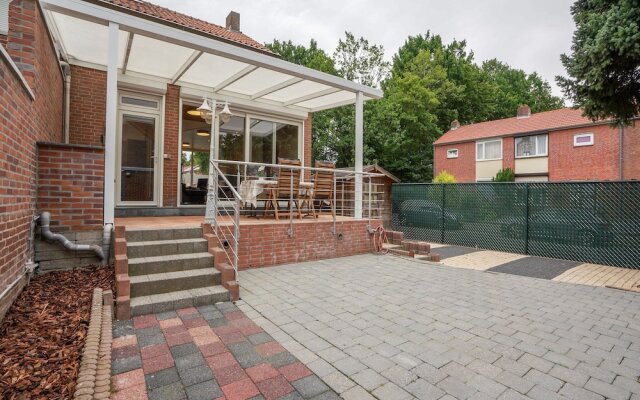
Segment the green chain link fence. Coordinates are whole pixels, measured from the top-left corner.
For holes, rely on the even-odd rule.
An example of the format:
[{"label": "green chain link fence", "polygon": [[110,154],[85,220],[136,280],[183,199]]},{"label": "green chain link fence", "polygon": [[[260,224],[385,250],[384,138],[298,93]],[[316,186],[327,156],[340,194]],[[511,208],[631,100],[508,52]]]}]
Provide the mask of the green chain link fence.
[{"label": "green chain link fence", "polygon": [[434,184],[394,184],[392,190],[392,229],[405,232],[405,238],[486,249],[640,269],[640,182],[629,182],[505,183]]}]

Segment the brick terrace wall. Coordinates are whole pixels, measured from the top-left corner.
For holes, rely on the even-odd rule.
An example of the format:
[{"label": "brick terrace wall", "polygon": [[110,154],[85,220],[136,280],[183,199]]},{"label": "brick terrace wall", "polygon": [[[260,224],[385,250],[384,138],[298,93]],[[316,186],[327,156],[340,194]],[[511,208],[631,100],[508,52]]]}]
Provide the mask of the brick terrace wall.
[{"label": "brick terrace wall", "polygon": [[179,132],[179,122],[181,118],[180,101],[180,87],[168,84],[165,99],[164,134],[164,153],[169,155],[169,158],[163,160],[163,206],[177,206],[177,193],[179,160],[177,156]]},{"label": "brick terrace wall", "polygon": [[631,179],[640,180],[640,120],[635,120],[635,126],[628,126],[624,128],[623,147],[623,175],[624,179]]},{"label": "brick terrace wall", "polygon": [[71,65],[70,105],[69,126],[70,143],[98,146],[104,146],[103,137],[105,130],[106,102],[106,72],[94,69]]},{"label": "brick terrace wall", "polygon": [[[549,132],[549,181],[586,180],[619,180],[619,134],[617,129],[613,129],[607,125],[595,125],[590,127]],[[577,147],[573,146],[574,135],[581,133],[594,133],[594,146]]]},{"label": "brick terrace wall", "polygon": [[102,147],[45,143],[40,143],[38,147],[38,182],[37,205],[38,210],[51,212],[52,219],[51,224],[52,230],[58,232],[101,231],[103,226],[104,170],[104,151]]},{"label": "brick terrace wall", "polygon": [[[366,253],[372,251],[372,237],[366,230],[368,220],[357,220],[337,222],[336,231],[343,234],[342,240],[331,234],[332,222],[328,221],[319,222],[309,220],[305,221],[296,221],[294,227],[295,235],[292,239],[288,234],[289,224],[284,222],[270,224],[248,225],[240,225],[239,268],[244,269],[293,263],[314,260],[341,257]],[[380,224],[380,220],[373,220],[372,225],[374,229]]]},{"label": "brick terrace wall", "polygon": [[[445,170],[453,175],[459,183],[470,182],[475,182],[476,179],[475,142],[467,142],[465,143],[449,144],[445,145],[435,146],[435,167],[434,176]],[[446,151],[450,149],[458,149],[458,158],[448,159]]]},{"label": "brick terrace wall", "polygon": [[[36,183],[37,141],[60,141],[62,137],[62,97],[63,79],[52,44],[49,39],[40,10],[33,0],[14,0],[10,7],[10,24],[6,47],[34,93],[35,100],[31,98],[19,79],[18,74],[4,56],[0,55],[0,281],[0,293],[21,276],[26,263],[33,255],[28,246],[31,221],[36,212]],[[23,278],[13,288],[7,296],[0,300],[0,320],[24,285]]]}]

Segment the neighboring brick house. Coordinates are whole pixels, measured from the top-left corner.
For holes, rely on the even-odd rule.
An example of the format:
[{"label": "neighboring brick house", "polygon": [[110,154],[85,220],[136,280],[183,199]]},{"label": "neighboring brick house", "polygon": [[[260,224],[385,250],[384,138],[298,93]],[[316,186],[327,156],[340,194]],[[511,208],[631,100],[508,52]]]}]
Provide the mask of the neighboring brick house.
[{"label": "neighboring brick house", "polygon": [[[301,159],[306,167],[311,165],[311,121],[314,112],[353,103],[359,111],[364,101],[381,97],[382,91],[278,59],[268,48],[240,31],[240,15],[231,11],[224,26],[216,25],[140,0],[11,0],[0,5],[0,319],[25,282],[25,267],[39,261],[41,269],[70,265],[69,257],[75,257],[78,264],[97,260],[89,256],[81,259],[34,239],[32,223],[42,211],[52,212],[51,228],[77,243],[102,244],[106,251],[109,247],[107,231],[111,228],[117,215],[205,215],[205,204],[185,201],[184,195],[196,184],[183,181],[180,164],[184,151],[213,153],[213,158],[274,163],[279,155]],[[205,97],[218,100],[218,111],[227,103],[233,115],[228,122],[216,117],[209,125],[196,110]],[[362,138],[362,123],[355,130]]]},{"label": "neighboring brick house", "polygon": [[634,124],[622,128],[612,127],[608,121],[595,123],[582,116],[582,110],[568,108],[532,114],[528,106],[521,106],[516,117],[461,126],[454,120],[451,129],[434,143],[434,176],[443,171],[451,173],[458,182],[472,182],[491,181],[501,168],[512,168],[516,175],[516,181],[562,181],[625,180],[640,179],[640,125]]}]

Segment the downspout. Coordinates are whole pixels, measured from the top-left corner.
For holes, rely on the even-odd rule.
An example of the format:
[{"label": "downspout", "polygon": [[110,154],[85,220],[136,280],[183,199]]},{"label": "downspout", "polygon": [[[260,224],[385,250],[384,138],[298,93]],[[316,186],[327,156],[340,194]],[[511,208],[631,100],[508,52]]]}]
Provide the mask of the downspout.
[{"label": "downspout", "polygon": [[70,241],[63,235],[51,232],[50,225],[51,214],[48,212],[42,212],[40,216],[42,237],[46,240],[51,241],[59,241],[68,251],[93,251],[104,266],[107,262],[102,247],[98,245],[75,244]]},{"label": "downspout", "polygon": [[70,65],[65,61],[60,60],[60,65],[62,66],[64,78],[63,95],[64,99],[63,114],[63,123],[64,143],[67,144],[70,142],[69,128],[70,118],[70,96],[71,74]]},{"label": "downspout", "polygon": [[624,155],[623,153],[624,149],[623,145],[624,135],[624,125],[620,123],[619,128],[619,166],[620,172],[619,170],[620,181],[624,180],[623,163],[624,165]]}]

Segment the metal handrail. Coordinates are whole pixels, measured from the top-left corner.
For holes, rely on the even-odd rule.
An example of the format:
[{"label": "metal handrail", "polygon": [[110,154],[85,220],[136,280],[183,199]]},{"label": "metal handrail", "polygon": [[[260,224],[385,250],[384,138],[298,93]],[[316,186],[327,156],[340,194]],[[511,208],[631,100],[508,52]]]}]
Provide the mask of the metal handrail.
[{"label": "metal handrail", "polygon": [[235,165],[252,166],[263,166],[273,168],[281,168],[296,170],[329,172],[330,173],[335,173],[345,175],[360,175],[374,177],[383,177],[387,175],[379,173],[364,172],[359,172],[352,170],[344,170],[336,168],[335,169],[327,168],[321,168],[302,166],[288,165],[264,163],[250,162],[243,161],[221,160],[212,160],[212,163],[218,163]]}]

